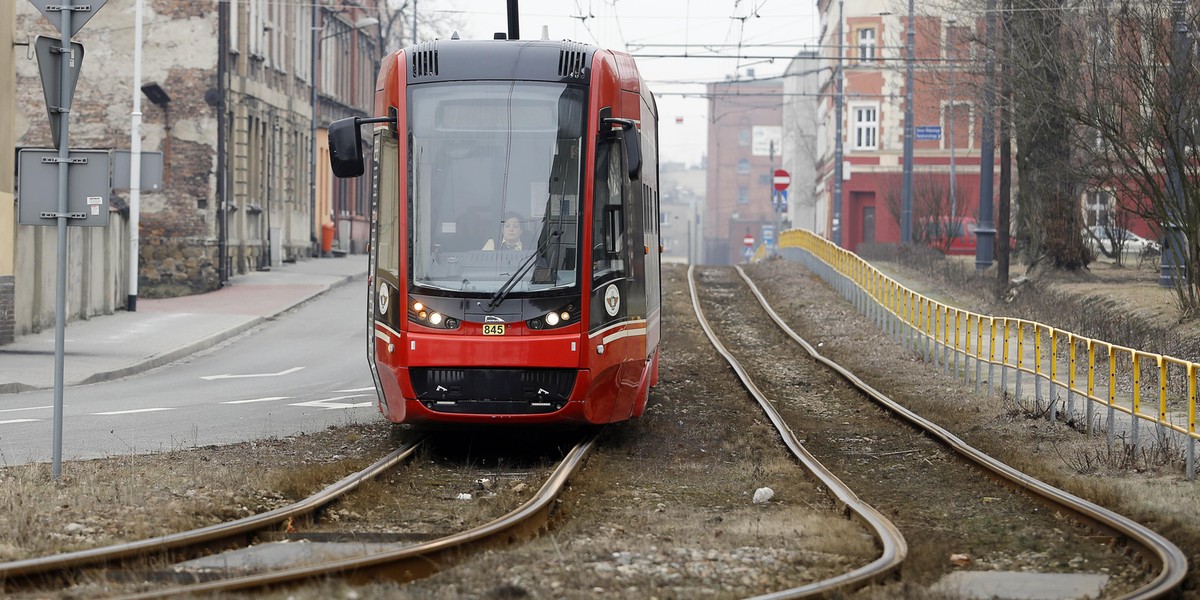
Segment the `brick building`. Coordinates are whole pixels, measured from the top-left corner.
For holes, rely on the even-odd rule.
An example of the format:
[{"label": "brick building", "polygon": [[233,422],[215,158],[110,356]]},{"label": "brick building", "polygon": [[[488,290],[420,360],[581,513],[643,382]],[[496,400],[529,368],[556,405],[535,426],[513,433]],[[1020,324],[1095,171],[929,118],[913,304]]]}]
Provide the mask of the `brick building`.
[{"label": "brick building", "polygon": [[[900,238],[898,211],[903,168],[907,15],[891,12],[895,8],[883,0],[852,2],[818,1],[822,24],[823,81],[820,110],[824,138],[817,166],[818,188],[831,210],[823,230],[832,231],[835,151],[835,73],[840,18],[844,104],[842,116],[843,176],[841,246],[854,250],[863,242],[897,242]],[[974,60],[983,50],[972,42],[983,30],[983,22],[944,14],[916,14],[915,27],[914,125],[922,130],[913,146],[914,218],[922,195],[943,197],[945,216],[977,217],[979,198],[982,118]]]},{"label": "brick building", "polygon": [[744,237],[751,236],[758,244],[763,240],[763,226],[775,227],[778,220],[771,207],[772,171],[782,164],[782,79],[760,79],[734,80],[708,84],[706,92],[709,98],[709,123],[707,141],[707,180],[704,204],[702,261],[707,264],[732,264],[744,261]]},{"label": "brick building", "polygon": [[[319,146],[329,119],[370,112],[380,45],[378,30],[362,19],[376,13],[375,0],[320,0],[315,4],[268,0],[215,0],[209,1],[141,0],[144,4],[142,84],[155,83],[166,95],[142,97],[142,151],[164,153],[164,184],[161,192],[142,191],[140,201],[139,290],[146,297],[181,295],[217,289],[232,275],[314,255],[322,224],[335,223],[339,250],[362,251],[366,238],[363,182],[335,186],[326,178],[313,181],[313,165],[324,166],[312,152],[315,131]],[[71,115],[71,146],[79,148],[129,148],[132,104],[135,0],[110,0],[73,39],[85,46],[85,57]],[[36,62],[19,54],[16,61],[16,146],[52,147]],[[57,32],[30,3],[21,3],[16,8],[16,31],[57,37]],[[317,61],[317,126],[311,104],[314,57]]]}]

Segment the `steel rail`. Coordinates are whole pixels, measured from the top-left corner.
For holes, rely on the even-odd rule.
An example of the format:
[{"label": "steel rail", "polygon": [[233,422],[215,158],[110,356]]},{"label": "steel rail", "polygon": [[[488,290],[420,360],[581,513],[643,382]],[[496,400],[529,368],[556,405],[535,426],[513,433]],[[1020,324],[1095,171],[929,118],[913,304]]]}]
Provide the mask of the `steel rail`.
[{"label": "steel rail", "polygon": [[597,430],[574,446],[535,495],[519,507],[497,519],[474,528],[437,539],[401,548],[350,558],[274,571],[147,592],[121,597],[126,600],[135,600],[280,587],[340,575],[351,583],[362,584],[384,578],[399,582],[411,581],[437,572],[443,564],[452,562],[464,553],[490,544],[501,545],[536,534],[548,522],[554,511],[555,501],[595,445],[601,431]]},{"label": "steel rail", "polygon": [[814,347],[793,331],[773,309],[754,283],[739,265],[736,270],[769,316],[785,333],[801,346],[815,359],[836,372],[843,378],[869,396],[878,404],[894,413],[953,450],[1016,486],[1067,509],[1120,539],[1140,547],[1142,556],[1155,562],[1160,568],[1158,575],[1146,585],[1121,596],[1116,600],[1149,599],[1167,596],[1179,587],[1187,574],[1188,567],[1187,558],[1177,546],[1153,530],[1122,515],[1038,480],[976,449],[949,431],[906,408],[871,386],[837,363],[821,355]]},{"label": "steel rail", "polygon": [[137,558],[166,553],[175,557],[196,555],[200,549],[213,547],[228,543],[235,538],[252,534],[312,513],[354,490],[364,481],[371,480],[412,456],[423,440],[419,439],[390,453],[369,466],[296,503],[240,519],[192,530],[125,543],[43,557],[0,563],[0,590],[26,586],[37,580],[48,580],[74,569],[125,562]]},{"label": "steel rail", "polygon": [[703,330],[714,347],[732,367],[745,387],[757,401],[795,457],[834,495],[844,511],[848,511],[874,532],[881,546],[881,554],[877,559],[868,564],[838,576],[797,587],[755,597],[756,600],[799,598],[828,595],[835,591],[849,591],[883,579],[894,573],[908,556],[907,542],[897,527],[873,507],[863,501],[846,485],[806,450],[782,417],[738,362],[719,340],[706,319],[699,303],[694,277],[695,265],[688,268],[689,291],[696,316]]}]

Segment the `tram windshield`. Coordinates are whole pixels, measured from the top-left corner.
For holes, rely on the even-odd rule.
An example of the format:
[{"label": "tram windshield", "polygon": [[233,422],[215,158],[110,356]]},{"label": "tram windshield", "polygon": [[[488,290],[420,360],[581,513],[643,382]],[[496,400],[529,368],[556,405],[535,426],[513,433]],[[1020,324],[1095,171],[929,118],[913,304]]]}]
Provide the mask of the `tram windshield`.
[{"label": "tram windshield", "polygon": [[514,295],[572,287],[577,283],[582,152],[586,95],[584,89],[551,83],[483,81],[412,85],[409,98],[411,221],[411,273],[416,287],[491,294],[503,289]]}]

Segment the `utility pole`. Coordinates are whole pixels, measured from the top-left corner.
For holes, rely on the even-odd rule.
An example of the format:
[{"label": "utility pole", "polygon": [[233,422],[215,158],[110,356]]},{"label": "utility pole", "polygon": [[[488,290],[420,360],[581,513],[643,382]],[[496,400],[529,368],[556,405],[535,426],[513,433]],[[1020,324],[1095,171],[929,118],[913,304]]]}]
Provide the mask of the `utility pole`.
[{"label": "utility pole", "polygon": [[842,246],[843,174],[843,74],[842,70],[843,48],[843,33],[842,29],[843,13],[843,0],[839,0],[839,6],[837,34],[838,38],[835,77],[836,88],[835,105],[835,139],[833,209],[832,224],[832,240],[836,246]]},{"label": "utility pole", "polygon": [[980,158],[980,170],[979,214],[976,231],[977,242],[976,249],[976,271],[982,271],[990,267],[993,261],[996,234],[993,217],[994,133],[995,97],[995,24],[996,0],[987,0],[986,31],[986,57],[983,87],[983,101],[982,134]]},{"label": "utility pole", "polygon": [[1163,238],[1159,284],[1164,287],[1183,287],[1189,279],[1184,253],[1185,244],[1181,228],[1181,220],[1186,201],[1183,190],[1179,154],[1185,138],[1183,130],[1185,120],[1182,111],[1184,90],[1182,88],[1185,69],[1184,62],[1190,54],[1188,27],[1184,0],[1173,0],[1174,25],[1175,33],[1172,45],[1173,54],[1170,66],[1170,132],[1166,146],[1166,159],[1167,185],[1174,202],[1167,210],[1168,220],[1163,226]]},{"label": "utility pole", "polygon": [[957,227],[958,221],[956,197],[955,140],[954,130],[955,118],[954,73],[954,51],[953,28],[957,21],[956,17],[951,16],[946,19],[947,26],[946,31],[947,57],[949,76],[948,131],[947,139],[949,148],[949,166],[950,170],[949,185],[949,193],[951,201],[951,211],[950,215],[951,235],[957,234]]},{"label": "utility pole", "polygon": [[142,51],[143,39],[143,0],[137,0],[135,8],[135,25],[133,79],[133,109],[131,115],[131,141],[129,223],[129,271],[128,292],[126,309],[130,312],[136,312],[139,278],[139,258],[140,188],[142,143],[141,126],[142,119],[141,104]]},{"label": "utility pole", "polygon": [[914,50],[915,42],[914,19],[914,0],[908,0],[908,22],[906,28],[906,54],[905,118],[904,129],[901,221],[901,242],[908,245],[912,242],[913,151],[915,132],[913,109]]}]

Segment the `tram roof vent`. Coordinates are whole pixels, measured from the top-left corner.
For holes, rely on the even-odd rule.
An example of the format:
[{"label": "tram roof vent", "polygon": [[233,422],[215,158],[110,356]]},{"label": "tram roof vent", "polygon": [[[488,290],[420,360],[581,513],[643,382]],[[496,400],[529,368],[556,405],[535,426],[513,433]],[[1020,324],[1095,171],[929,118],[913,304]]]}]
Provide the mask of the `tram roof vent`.
[{"label": "tram roof vent", "polygon": [[564,77],[584,79],[586,75],[587,65],[586,61],[587,53],[587,46],[579,43],[568,41],[563,41],[560,49],[559,68],[559,75]]},{"label": "tram roof vent", "polygon": [[412,76],[415,78],[429,76],[437,76],[439,71],[438,52],[435,42],[427,42],[416,45],[412,59]]}]

